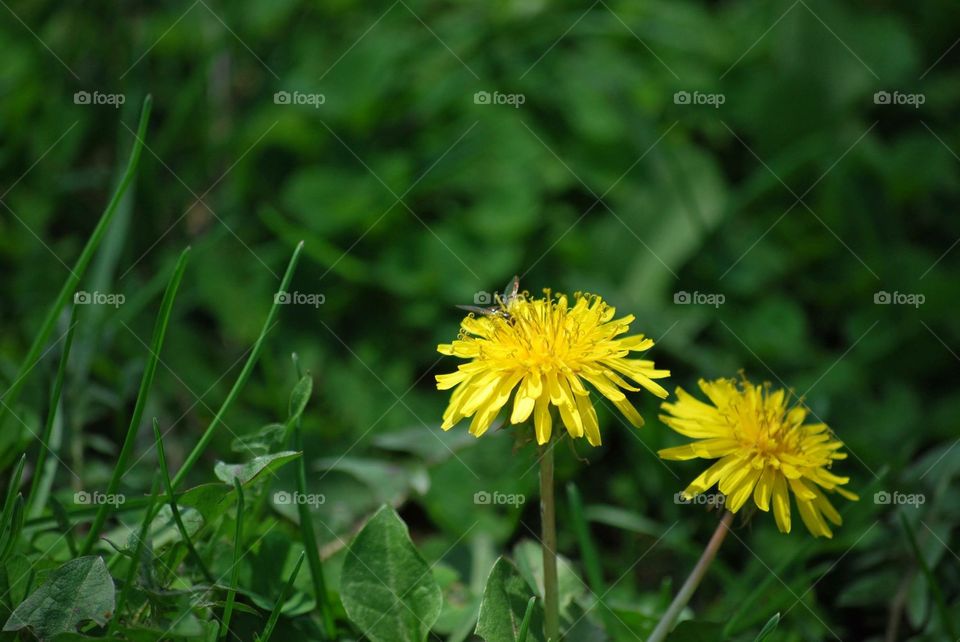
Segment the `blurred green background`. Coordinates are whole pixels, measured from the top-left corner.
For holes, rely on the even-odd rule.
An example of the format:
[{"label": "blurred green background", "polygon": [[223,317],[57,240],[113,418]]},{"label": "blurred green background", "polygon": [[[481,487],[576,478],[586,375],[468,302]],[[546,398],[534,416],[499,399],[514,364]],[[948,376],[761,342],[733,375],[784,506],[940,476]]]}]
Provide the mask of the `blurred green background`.
[{"label": "blurred green background", "polygon": [[[735,532],[692,605],[700,619],[733,623],[733,632],[756,630],[777,610],[784,614],[777,640],[945,639],[927,580],[911,554],[898,514],[907,518],[950,606],[960,599],[957,504],[960,320],[956,317],[960,186],[957,20],[954,3],[705,2],[422,2],[209,2],[179,3],[12,3],[0,11],[4,61],[0,68],[0,385],[8,388],[39,322],[93,228],[128,156],[143,96],[153,94],[154,112],[136,183],[81,285],[85,291],[125,295],[121,307],[84,306],[67,380],[61,457],[93,486],[106,479],[132,406],[162,288],[181,249],[194,247],[148,410],[165,429],[171,466],[178,466],[221,404],[263,322],[289,255],[302,238],[306,245],[293,290],[322,296],[322,305],[285,305],[257,368],[192,481],[211,481],[213,461],[232,458],[231,439],[282,418],[295,376],[291,353],[315,376],[317,392],[304,420],[315,486],[329,498],[317,521],[331,550],[384,500],[397,505],[428,557],[452,569],[444,622],[455,629],[457,596],[468,606],[490,560],[538,530],[531,448],[513,455],[507,432],[473,441],[463,425],[444,435],[437,426],[448,395],[434,390],[433,375],[456,367],[434,349],[456,335],[461,314],[453,307],[520,275],[523,288],[596,292],[636,319],[635,328],[658,341],[649,356],[674,373],[667,385],[695,389],[697,377],[746,375],[790,388],[847,443],[851,456],[841,469],[862,500],[842,506],[845,522],[831,541],[814,541],[802,528],[781,536],[765,514]],[[672,501],[702,465],[659,462],[655,450],[681,442],[656,419],[657,406],[649,395],[637,400],[648,425],[638,432],[601,407],[602,447],[562,455],[560,477],[577,482],[598,541],[617,639],[634,639],[660,607],[662,579],[681,582],[713,528],[716,515]],[[38,365],[0,438],[4,468],[33,443],[56,364],[56,349]],[[141,459],[124,486],[145,493],[154,473],[149,426],[142,427]],[[520,510],[473,504],[476,490],[526,493],[531,500]],[[877,504],[875,492],[924,493],[923,507]],[[579,564],[579,551],[561,506],[561,550]],[[65,496],[81,481],[60,475]]]}]

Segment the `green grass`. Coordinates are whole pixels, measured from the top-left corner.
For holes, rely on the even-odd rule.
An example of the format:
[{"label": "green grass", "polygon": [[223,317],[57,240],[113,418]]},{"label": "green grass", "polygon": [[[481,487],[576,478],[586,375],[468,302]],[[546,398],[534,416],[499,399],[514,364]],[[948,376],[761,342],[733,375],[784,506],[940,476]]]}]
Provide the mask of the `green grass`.
[{"label": "green grass", "polygon": [[[960,266],[960,205],[953,5],[888,4],[873,13],[829,2],[549,3],[255,3],[127,4],[110,9],[21,3],[0,27],[4,44],[0,222],[0,621],[6,640],[370,640],[398,638],[475,642],[478,623],[511,639],[543,640],[537,471],[524,429],[491,430],[481,439],[438,428],[449,395],[436,390],[433,376],[457,368],[435,348],[456,338],[463,305],[519,273],[523,289],[598,292],[658,344],[647,357],[673,372],[666,387],[695,391],[698,379],[744,374],[791,389],[845,444],[851,456],[832,468],[861,499],[846,504],[832,540],[810,538],[795,515],[794,533],[782,535],[763,511],[740,515],[670,640],[957,640],[960,451],[957,441]],[[647,423],[636,431],[598,402],[603,447],[557,448],[558,526],[562,620],[568,640],[645,639],[695,563],[718,518],[714,512],[673,499],[701,470],[696,462],[662,462],[654,453],[682,442],[660,420],[658,402],[631,393]],[[71,303],[78,290],[125,295],[118,308]],[[124,94],[120,107],[73,102],[77,91]],[[680,91],[724,94],[720,107],[674,102]],[[474,102],[481,91],[524,94],[520,107]],[[277,103],[280,91],[325,94],[322,106]],[[878,103],[878,91],[923,94],[923,105]],[[674,303],[681,292],[724,296],[718,306]],[[278,303],[279,292],[324,295],[317,306]],[[477,492],[525,498],[518,506],[476,504]],[[877,302],[881,293],[924,296],[919,305]],[[122,504],[82,503],[84,497],[124,497]],[[490,586],[491,570],[502,557],[509,568]]]}]

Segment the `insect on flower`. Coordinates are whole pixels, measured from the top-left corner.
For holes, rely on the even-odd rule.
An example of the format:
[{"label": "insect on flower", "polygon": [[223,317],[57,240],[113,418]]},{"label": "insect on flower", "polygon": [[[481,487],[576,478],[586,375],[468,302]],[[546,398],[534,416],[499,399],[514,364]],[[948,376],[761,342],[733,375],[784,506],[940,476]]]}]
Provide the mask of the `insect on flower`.
[{"label": "insect on flower", "polygon": [[492,316],[501,317],[509,320],[510,316],[508,308],[518,296],[519,292],[519,276],[514,276],[506,286],[502,294],[495,294],[496,301],[496,305],[489,306],[463,305],[457,305],[456,307],[463,310],[480,314],[486,316]]},{"label": "insect on flower", "polygon": [[519,293],[518,277],[513,278],[495,307],[458,306],[480,314],[467,316],[461,323],[461,333],[455,341],[437,346],[439,353],[467,360],[453,372],[436,376],[438,390],[453,390],[441,427],[446,431],[467,417],[472,417],[470,432],[477,437],[485,433],[510,400],[514,400],[508,412],[510,424],[521,424],[532,418],[537,443],[543,445],[551,439],[555,413],[572,438],[585,437],[593,447],[601,444],[598,418],[589,386],[616,407],[632,425],[639,427],[644,421],[624,392],[646,391],[665,399],[668,392],[653,380],[669,377],[669,371],[656,368],[652,360],[629,357],[631,352],[646,352],[655,343],[642,335],[626,336],[634,319],[631,314],[616,318],[616,310],[597,295],[575,293],[573,297],[544,290],[542,298]]}]

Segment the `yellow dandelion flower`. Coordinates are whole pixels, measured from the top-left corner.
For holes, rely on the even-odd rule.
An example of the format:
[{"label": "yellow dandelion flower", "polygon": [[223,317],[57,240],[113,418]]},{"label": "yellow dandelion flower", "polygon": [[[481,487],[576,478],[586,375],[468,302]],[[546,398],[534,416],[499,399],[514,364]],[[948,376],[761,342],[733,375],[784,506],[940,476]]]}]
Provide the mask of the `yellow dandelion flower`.
[{"label": "yellow dandelion flower", "polygon": [[669,376],[669,371],[655,369],[653,361],[629,358],[629,352],[649,350],[655,342],[640,335],[621,337],[634,319],[631,314],[614,320],[615,310],[598,296],[575,293],[572,308],[566,295],[553,296],[545,289],[543,298],[516,297],[501,303],[497,313],[483,316],[470,315],[462,321],[460,337],[451,343],[437,346],[440,353],[470,360],[452,373],[436,376],[438,390],[455,389],[443,417],[442,429],[448,430],[464,418],[473,416],[469,432],[478,437],[486,431],[513,395],[510,423],[523,423],[533,414],[536,439],[541,446],[550,440],[552,429],[551,405],[556,407],[567,432],[574,438],[585,437],[592,446],[601,445],[597,416],[586,383],[612,402],[634,426],[642,426],[643,419],[621,390],[640,391],[630,381],[664,399],[669,393],[653,380]]},{"label": "yellow dandelion flower", "polygon": [[789,407],[785,391],[730,379],[709,381],[700,380],[699,386],[711,403],[704,403],[678,387],[676,403],[662,403],[662,408],[671,415],[661,415],[661,420],[678,433],[696,439],[689,444],[659,451],[661,458],[673,460],[719,459],[685,489],[687,499],[704,492],[719,482],[719,490],[726,496],[725,507],[734,514],[752,497],[757,507],[767,513],[772,503],[776,524],[781,532],[789,533],[791,529],[790,494],[792,490],[803,523],[814,536],[833,537],[826,520],[840,526],[842,519],[823,491],[836,493],[850,500],[857,500],[858,496],[840,487],[850,480],[830,473],[832,461],[845,459],[847,455],[839,450],[844,446],[823,423],[804,424],[808,412],[801,406]]}]

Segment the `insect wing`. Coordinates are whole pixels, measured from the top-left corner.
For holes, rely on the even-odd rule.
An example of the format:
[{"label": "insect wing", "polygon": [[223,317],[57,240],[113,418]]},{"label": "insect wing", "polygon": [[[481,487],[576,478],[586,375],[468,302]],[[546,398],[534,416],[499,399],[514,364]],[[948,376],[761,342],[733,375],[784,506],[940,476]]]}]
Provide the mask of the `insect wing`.
[{"label": "insect wing", "polygon": [[484,307],[472,305],[456,305],[457,308],[463,310],[487,316],[493,316],[499,312],[499,307]]},{"label": "insect wing", "polygon": [[504,304],[508,304],[516,298],[519,292],[519,277],[515,275],[508,283],[505,288],[502,295],[502,300]]}]

